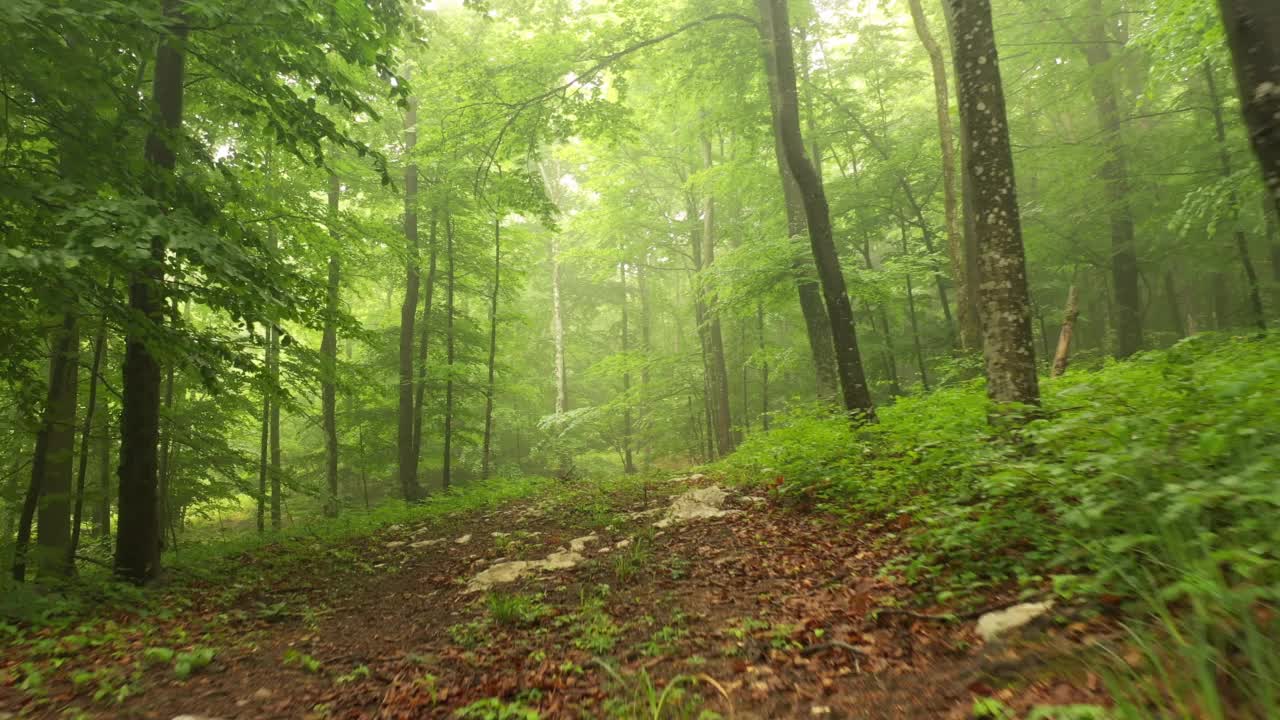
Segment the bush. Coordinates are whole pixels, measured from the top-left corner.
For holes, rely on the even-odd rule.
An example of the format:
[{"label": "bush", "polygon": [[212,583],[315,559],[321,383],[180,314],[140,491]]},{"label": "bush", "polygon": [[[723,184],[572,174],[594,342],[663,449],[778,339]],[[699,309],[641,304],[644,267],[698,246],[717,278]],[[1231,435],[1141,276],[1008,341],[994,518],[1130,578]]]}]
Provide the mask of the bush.
[{"label": "bush", "polygon": [[1166,539],[1170,533],[1190,534],[1222,565],[1229,585],[1258,588],[1273,601],[1280,576],[1280,525],[1275,520],[1280,488],[1280,342],[1275,337],[1245,338],[1205,335],[1183,341],[1172,348],[1043,382],[1043,413],[1013,439],[996,437],[986,422],[987,405],[980,382],[901,400],[881,411],[879,424],[856,429],[811,407],[777,419],[777,430],[752,437],[720,467],[732,478],[748,482],[773,482],[780,497],[860,518],[899,519],[915,552],[903,564],[909,578],[930,580],[955,590],[1058,574],[1062,589],[1132,593],[1131,578],[1147,574],[1162,592],[1177,594],[1181,571]]}]

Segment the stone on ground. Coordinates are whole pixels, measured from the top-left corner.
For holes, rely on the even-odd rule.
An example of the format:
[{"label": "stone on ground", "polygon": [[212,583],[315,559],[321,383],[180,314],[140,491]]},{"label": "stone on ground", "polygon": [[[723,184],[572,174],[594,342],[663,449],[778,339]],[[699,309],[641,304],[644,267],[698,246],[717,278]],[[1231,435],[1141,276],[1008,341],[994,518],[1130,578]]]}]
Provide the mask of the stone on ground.
[{"label": "stone on ground", "polygon": [[668,510],[665,517],[653,525],[658,528],[666,528],[673,524],[695,519],[723,517],[733,512],[721,509],[729,494],[717,486],[708,486],[687,491],[676,498]]},{"label": "stone on ground", "polygon": [[463,545],[469,543],[472,538],[472,534],[464,534],[456,539],[454,542],[459,545]]},{"label": "stone on ground", "polygon": [[1002,610],[986,613],[979,618],[976,625],[976,633],[986,642],[991,642],[1008,633],[1026,625],[1048,613],[1053,607],[1053,601],[1031,603],[1022,603]]}]

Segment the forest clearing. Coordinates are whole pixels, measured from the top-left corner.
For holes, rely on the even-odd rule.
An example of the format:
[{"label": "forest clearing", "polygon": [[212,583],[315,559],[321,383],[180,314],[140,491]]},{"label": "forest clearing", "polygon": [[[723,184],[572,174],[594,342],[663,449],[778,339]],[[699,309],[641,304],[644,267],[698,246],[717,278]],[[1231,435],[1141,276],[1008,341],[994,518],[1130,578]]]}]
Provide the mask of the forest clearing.
[{"label": "forest clearing", "polygon": [[1280,720],[1280,181],[1280,1],[1249,0],[0,0],[0,713],[9,718],[122,718],[135,720],[905,718],[996,720]]}]

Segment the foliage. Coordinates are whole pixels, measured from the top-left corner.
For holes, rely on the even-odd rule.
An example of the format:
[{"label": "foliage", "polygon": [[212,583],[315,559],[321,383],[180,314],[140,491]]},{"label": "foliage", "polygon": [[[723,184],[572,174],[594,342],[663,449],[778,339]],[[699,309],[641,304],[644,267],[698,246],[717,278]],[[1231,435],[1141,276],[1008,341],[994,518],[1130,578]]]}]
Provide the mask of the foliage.
[{"label": "foliage", "polygon": [[951,589],[972,589],[1015,580],[1040,586],[1052,572],[1063,591],[1128,592],[1125,578],[1146,572],[1171,601],[1187,595],[1183,566],[1162,540],[1168,532],[1190,533],[1222,564],[1231,585],[1273,600],[1280,573],[1280,538],[1277,527],[1256,510],[1276,503],[1272,479],[1280,465],[1275,432],[1280,426],[1275,378],[1280,370],[1280,345],[1274,337],[1235,337],[1207,335],[1094,372],[1075,372],[1045,385],[1043,412],[1011,438],[994,436],[986,424],[986,403],[977,385],[943,390],[924,398],[907,398],[884,410],[880,424],[859,429],[812,411],[791,414],[771,433],[751,438],[722,468],[740,481],[770,484],[778,498],[860,517],[884,518],[904,529],[916,553],[901,562],[905,575]]}]

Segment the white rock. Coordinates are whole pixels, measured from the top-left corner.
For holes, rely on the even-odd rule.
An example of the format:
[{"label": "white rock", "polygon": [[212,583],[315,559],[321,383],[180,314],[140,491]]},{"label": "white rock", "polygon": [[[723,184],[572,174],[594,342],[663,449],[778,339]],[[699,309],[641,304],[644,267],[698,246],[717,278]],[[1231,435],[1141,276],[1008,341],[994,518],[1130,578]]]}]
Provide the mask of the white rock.
[{"label": "white rock", "polygon": [[423,540],[415,541],[408,546],[415,549],[437,545],[445,542],[446,538],[438,538],[436,539]]},{"label": "white rock", "polygon": [[492,537],[496,538],[500,538],[509,537],[510,533],[498,531],[491,532]]},{"label": "white rock", "polygon": [[614,546],[617,549],[623,549],[631,545],[632,541],[630,538],[626,538],[617,542]]},{"label": "white rock", "polygon": [[665,528],[675,523],[696,519],[722,517],[732,513],[721,509],[728,496],[726,492],[717,486],[708,486],[687,491],[676,498],[668,510],[666,516],[653,525],[658,528]]},{"label": "white rock", "polygon": [[459,545],[464,545],[470,542],[472,538],[472,534],[466,534],[457,538],[454,542]]},{"label": "white rock", "polygon": [[1022,603],[1005,609],[984,614],[978,620],[976,626],[976,633],[986,642],[990,642],[1007,633],[1025,625],[1048,613],[1053,607],[1053,601],[1031,603]]},{"label": "white rock", "polygon": [[570,542],[570,548],[572,552],[581,553],[585,550],[587,544],[598,540],[598,537],[594,534],[589,535],[573,539]]},{"label": "white rock", "polygon": [[406,545],[408,543],[405,541],[392,541],[385,543],[385,547],[390,549],[398,548]]},{"label": "white rock", "polygon": [[468,584],[468,592],[479,592],[487,590],[495,585],[513,582],[529,572],[532,563],[527,561],[509,561],[491,566],[471,579]]}]

